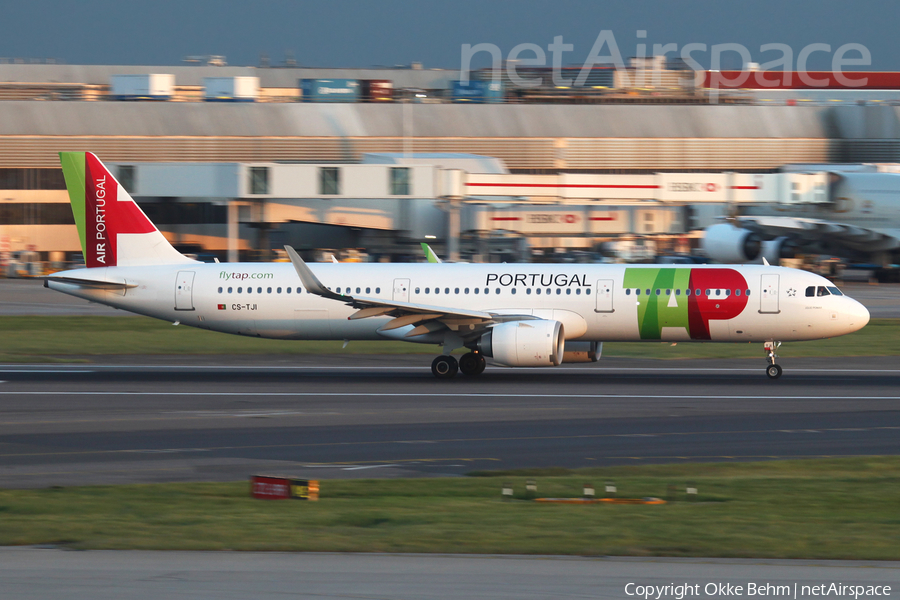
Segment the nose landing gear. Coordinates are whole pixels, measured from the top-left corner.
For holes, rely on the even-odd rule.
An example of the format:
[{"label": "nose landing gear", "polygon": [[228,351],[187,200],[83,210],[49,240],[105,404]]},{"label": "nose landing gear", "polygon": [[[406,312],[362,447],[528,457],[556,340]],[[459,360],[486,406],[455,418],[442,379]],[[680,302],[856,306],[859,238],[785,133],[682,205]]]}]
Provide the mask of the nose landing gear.
[{"label": "nose landing gear", "polygon": [[767,357],[767,361],[771,364],[767,365],[766,372],[767,376],[771,379],[778,379],[782,374],[782,367],[775,362],[777,355],[774,350],[782,344],[779,342],[765,342],[764,346]]}]

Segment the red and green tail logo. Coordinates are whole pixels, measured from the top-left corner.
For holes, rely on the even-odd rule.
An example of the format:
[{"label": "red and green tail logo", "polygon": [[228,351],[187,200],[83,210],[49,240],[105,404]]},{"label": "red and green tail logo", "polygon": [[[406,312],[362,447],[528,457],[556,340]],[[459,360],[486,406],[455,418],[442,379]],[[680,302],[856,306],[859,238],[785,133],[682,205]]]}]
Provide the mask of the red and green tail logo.
[{"label": "red and green tail logo", "polygon": [[125,234],[146,234],[158,231],[103,164],[92,153],[76,152],[60,152],[60,158],[87,268],[115,266],[119,264],[119,236]]}]

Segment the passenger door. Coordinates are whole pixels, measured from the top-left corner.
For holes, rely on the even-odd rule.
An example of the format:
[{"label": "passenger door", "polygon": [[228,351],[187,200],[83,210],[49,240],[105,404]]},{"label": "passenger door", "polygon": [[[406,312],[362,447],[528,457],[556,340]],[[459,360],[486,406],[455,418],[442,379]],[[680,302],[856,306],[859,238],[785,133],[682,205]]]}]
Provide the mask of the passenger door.
[{"label": "passenger door", "polygon": [[780,312],[779,305],[779,280],[780,276],[777,274],[765,274],[761,275],[760,298],[760,307],[759,312],[763,314],[776,314]]},{"label": "passenger door", "polygon": [[179,271],[176,278],[175,301],[175,310],[191,311],[194,310],[192,292],[193,283],[195,272],[191,271]]},{"label": "passenger door", "polygon": [[392,300],[400,302],[409,302],[409,297],[410,279],[394,279]]},{"label": "passenger door", "polygon": [[614,312],[613,301],[613,280],[597,280],[596,297],[596,301],[595,312],[602,313],[610,313]]}]

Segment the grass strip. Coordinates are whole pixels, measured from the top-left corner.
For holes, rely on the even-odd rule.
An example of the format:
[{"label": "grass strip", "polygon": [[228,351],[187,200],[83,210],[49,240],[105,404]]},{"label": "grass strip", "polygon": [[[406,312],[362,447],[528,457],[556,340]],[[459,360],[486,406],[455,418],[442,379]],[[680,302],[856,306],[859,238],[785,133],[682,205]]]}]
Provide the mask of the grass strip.
[{"label": "grass strip", "polygon": [[[478,477],[398,480],[339,480],[322,482],[320,502],[254,500],[246,482],[81,487],[0,491],[0,545],[51,544],[80,549],[119,549],[477,553],[898,560],[900,556],[900,521],[896,509],[900,500],[900,457],[861,457],[851,458],[740,463],[663,465],[579,470],[549,470],[482,473]],[[660,506],[604,505],[546,505],[524,500],[526,478],[536,480],[539,496],[578,497],[585,482],[591,482],[601,495],[605,481],[615,481],[620,497],[665,496],[669,485],[678,487],[676,501]],[[512,482],[518,499],[501,501],[501,486]],[[697,501],[684,500],[687,482],[698,489]]]},{"label": "grass strip", "polygon": [[[341,341],[303,341],[271,340],[230,335],[182,326],[174,327],[169,323],[147,318],[123,317],[0,317],[0,362],[17,362],[62,360],[66,357],[99,355],[256,354],[435,354],[437,346],[393,341],[366,341],[352,342],[344,349]],[[786,344],[780,354],[793,357],[842,356],[884,356],[900,354],[900,319],[876,319],[860,331],[839,338]],[[603,356],[682,359],[697,358],[760,358],[763,353],[761,343],[743,344],[644,342],[640,343],[613,342],[604,344]]]}]

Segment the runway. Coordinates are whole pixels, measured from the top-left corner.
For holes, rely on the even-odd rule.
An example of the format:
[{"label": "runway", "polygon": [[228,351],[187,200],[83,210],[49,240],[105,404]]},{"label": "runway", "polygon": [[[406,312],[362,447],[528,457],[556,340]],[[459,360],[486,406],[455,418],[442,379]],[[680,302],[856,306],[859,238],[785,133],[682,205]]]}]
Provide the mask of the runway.
[{"label": "runway", "polygon": [[776,382],[765,378],[763,360],[679,361],[604,359],[598,363],[553,369],[506,369],[492,366],[477,380],[438,381],[431,376],[427,359],[418,356],[283,357],[115,358],[105,363],[85,365],[0,366],[0,486],[8,488],[110,483],[241,480],[263,471],[316,478],[460,476],[471,471],[552,466],[571,467],[692,461],[768,460],[807,457],[896,454],[900,451],[900,371],[894,358],[784,359],[785,375]]}]

